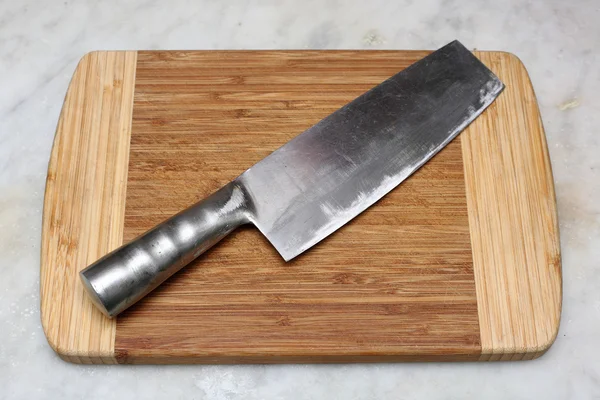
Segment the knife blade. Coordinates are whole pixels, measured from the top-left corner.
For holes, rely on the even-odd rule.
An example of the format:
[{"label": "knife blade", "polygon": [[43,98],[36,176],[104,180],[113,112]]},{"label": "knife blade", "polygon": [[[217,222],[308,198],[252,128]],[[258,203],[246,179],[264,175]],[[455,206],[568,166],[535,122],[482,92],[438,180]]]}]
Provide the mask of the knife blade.
[{"label": "knife blade", "polygon": [[240,225],[250,223],[256,226],[287,262],[307,250],[341,227],[397,186],[436,154],[491,104],[505,87],[500,80],[457,40],[434,52],[370,90],[316,124],[254,165],[214,194],[174,216],[130,242],[110,253],[81,271],[80,277],[94,304],[107,316],[113,317],[132,305]]}]

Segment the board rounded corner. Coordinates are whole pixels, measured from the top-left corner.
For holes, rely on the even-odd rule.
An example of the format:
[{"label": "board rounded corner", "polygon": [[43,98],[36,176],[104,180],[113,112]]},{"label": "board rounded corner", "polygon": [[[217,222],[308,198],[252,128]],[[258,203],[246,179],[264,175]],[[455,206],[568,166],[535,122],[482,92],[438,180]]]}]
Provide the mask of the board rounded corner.
[{"label": "board rounded corner", "polygon": [[87,62],[89,62],[91,58],[96,57],[98,57],[102,51],[100,50],[90,50],[82,55],[79,60],[75,70],[76,73],[79,68],[80,68]]},{"label": "board rounded corner", "polygon": [[[88,351],[89,349],[74,347],[62,344],[59,338],[60,332],[51,330],[44,317],[42,317],[42,328],[47,342],[49,346],[53,351],[61,360],[74,364],[116,364],[117,362],[115,354],[109,350],[107,351]],[[41,310],[43,315],[46,309],[43,306]]]},{"label": "board rounded corner", "polygon": [[[554,344],[558,338],[560,328],[562,312],[562,279],[561,280],[560,291],[557,297],[557,313],[554,321],[549,331],[549,335],[543,340],[539,342],[536,350],[534,355],[532,359],[536,359],[542,356],[547,353]],[[559,278],[562,278],[562,273],[560,271],[560,261],[559,263]]]},{"label": "board rounded corner", "polygon": [[517,54],[507,51],[497,51],[493,52],[496,53],[501,57],[508,59],[510,61],[515,63],[519,65],[519,67],[527,71],[527,70],[524,64],[521,59]]},{"label": "board rounded corner", "polygon": [[556,334],[549,338],[550,339],[544,342],[539,345],[537,351],[534,352],[532,357],[531,360],[534,360],[541,357],[547,353],[554,344],[556,341],[558,335]]}]

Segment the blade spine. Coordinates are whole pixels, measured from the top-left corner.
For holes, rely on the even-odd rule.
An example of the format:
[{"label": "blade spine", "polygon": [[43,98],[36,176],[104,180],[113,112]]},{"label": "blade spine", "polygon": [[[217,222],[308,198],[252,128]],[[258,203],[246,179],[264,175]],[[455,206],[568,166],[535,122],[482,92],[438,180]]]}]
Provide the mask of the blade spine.
[{"label": "blade spine", "polygon": [[496,80],[499,80],[497,76],[484,64],[469,50],[459,41],[456,39],[436,50],[431,51],[431,53],[385,79],[359,95],[333,112],[327,115],[309,127],[278,147],[267,155],[242,172],[238,178],[242,177],[245,173],[256,167],[283,148],[289,145],[291,145],[302,136],[315,128],[326,120],[339,112],[348,108],[352,105],[359,99],[364,96],[366,96],[380,86],[393,79],[399,74],[409,72],[421,62],[433,56],[438,52],[449,47],[458,46],[461,51],[464,50],[470,53],[484,68],[490,72],[492,77]]}]

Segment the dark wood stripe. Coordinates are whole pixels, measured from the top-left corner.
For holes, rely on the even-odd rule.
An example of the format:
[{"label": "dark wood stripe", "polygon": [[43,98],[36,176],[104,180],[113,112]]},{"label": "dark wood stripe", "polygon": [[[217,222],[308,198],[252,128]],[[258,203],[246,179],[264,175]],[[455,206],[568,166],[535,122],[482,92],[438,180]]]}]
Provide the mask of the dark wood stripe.
[{"label": "dark wood stripe", "polygon": [[[458,138],[411,178],[371,208],[310,251],[287,265],[255,228],[241,229],[168,281],[160,289],[118,318],[115,347],[119,362],[134,363],[205,362],[209,363],[270,362],[351,362],[355,361],[478,360],[481,350],[461,146]],[[128,240],[222,186],[282,144],[371,87],[426,55],[422,52],[389,52],[321,51],[199,52],[139,52],[138,56],[125,217],[124,240]]]}]

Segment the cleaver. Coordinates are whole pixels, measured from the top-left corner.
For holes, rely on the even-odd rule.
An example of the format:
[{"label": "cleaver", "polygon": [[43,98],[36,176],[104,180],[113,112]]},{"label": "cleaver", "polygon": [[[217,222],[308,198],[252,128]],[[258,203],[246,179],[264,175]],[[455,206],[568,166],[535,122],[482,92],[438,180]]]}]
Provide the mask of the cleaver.
[{"label": "cleaver", "polygon": [[103,257],[80,272],[80,278],[94,304],[107,316],[114,317],[135,303],[171,276],[241,225],[250,223],[257,227],[286,261],[293,259],[331,234],[374,203],[406,179],[444,147],[492,103],[504,88],[503,83],[462,44],[455,40],[378,85],[311,127],[247,170],[213,194]]}]

